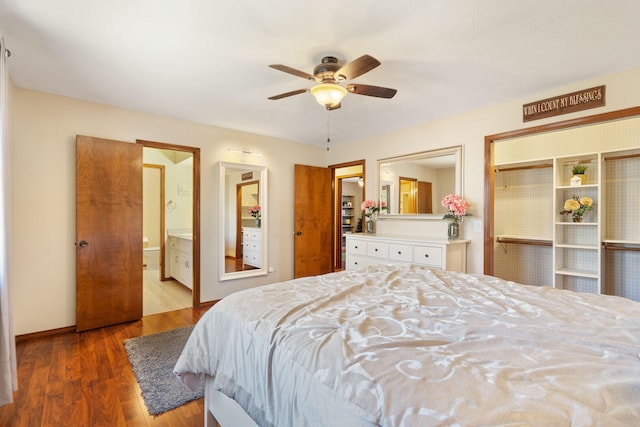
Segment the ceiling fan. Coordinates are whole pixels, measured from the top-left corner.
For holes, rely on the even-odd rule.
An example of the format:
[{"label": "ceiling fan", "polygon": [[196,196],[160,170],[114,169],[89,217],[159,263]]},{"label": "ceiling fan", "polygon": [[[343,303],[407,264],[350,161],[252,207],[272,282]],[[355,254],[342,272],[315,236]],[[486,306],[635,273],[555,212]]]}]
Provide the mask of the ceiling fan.
[{"label": "ceiling fan", "polygon": [[353,79],[370,71],[381,64],[378,60],[369,55],[364,55],[347,64],[341,65],[336,57],[330,56],[323,57],[321,63],[314,68],[313,75],[281,64],[273,64],[268,67],[319,83],[309,89],[300,89],[269,97],[270,100],[276,100],[310,91],[317,101],[328,110],[334,110],[341,107],[341,101],[347,93],[391,99],[398,90],[389,88],[376,86],[353,83],[346,84],[344,87],[339,84],[345,81]]}]

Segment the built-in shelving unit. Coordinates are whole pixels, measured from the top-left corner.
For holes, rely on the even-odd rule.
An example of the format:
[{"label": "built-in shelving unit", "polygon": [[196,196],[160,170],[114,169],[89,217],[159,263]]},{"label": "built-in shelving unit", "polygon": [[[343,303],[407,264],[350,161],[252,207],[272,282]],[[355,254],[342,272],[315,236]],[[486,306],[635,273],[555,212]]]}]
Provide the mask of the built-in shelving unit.
[{"label": "built-in shelving unit", "polygon": [[342,195],[341,221],[343,236],[345,232],[351,232],[354,230],[356,218],[355,215],[354,196],[350,195]]},{"label": "built-in shelving unit", "polygon": [[[599,202],[601,198],[600,154],[585,154],[577,156],[554,158],[555,181],[554,188],[554,236],[553,253],[554,287],[559,288],[591,293],[602,293],[601,278],[601,225],[600,220],[602,216]],[[561,214],[565,201],[574,197],[590,197],[593,201],[593,209],[584,213],[582,222],[573,222],[572,215]],[[588,166],[582,185],[571,185],[572,169],[577,164]]]}]

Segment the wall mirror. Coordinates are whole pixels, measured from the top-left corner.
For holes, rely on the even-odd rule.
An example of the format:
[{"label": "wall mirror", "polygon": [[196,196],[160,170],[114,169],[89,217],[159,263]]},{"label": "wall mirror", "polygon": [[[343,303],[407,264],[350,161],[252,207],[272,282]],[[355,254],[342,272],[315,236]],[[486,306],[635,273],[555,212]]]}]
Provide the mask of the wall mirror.
[{"label": "wall mirror", "polygon": [[267,231],[268,227],[267,204],[267,167],[226,162],[220,162],[219,166],[220,200],[219,206],[220,240],[219,261],[220,281],[264,275],[268,274],[267,259]]},{"label": "wall mirror", "polygon": [[379,218],[404,216],[420,218],[441,219],[447,210],[439,204],[443,197],[449,194],[457,194],[463,197],[462,184],[462,160],[463,146],[455,146],[447,148],[422,152],[396,157],[378,160],[377,177],[378,198],[381,208],[379,214]]}]

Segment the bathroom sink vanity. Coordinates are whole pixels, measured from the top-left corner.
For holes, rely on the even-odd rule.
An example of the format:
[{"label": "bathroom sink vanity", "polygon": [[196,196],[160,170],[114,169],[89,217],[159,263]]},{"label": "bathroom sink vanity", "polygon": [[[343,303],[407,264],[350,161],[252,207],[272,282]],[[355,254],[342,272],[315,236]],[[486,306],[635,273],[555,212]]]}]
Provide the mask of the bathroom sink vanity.
[{"label": "bathroom sink vanity", "polygon": [[192,290],[193,277],[192,260],[192,254],[193,238],[191,233],[187,232],[177,232],[168,234],[169,260],[169,275],[182,284]]}]

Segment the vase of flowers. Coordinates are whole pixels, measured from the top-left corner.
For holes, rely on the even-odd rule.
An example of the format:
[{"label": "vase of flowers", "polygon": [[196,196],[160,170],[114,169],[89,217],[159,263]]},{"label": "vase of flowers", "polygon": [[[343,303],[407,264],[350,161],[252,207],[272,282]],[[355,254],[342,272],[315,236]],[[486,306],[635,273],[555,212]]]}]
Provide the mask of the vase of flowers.
[{"label": "vase of flowers", "polygon": [[443,219],[449,220],[447,231],[448,238],[453,240],[459,238],[460,234],[460,227],[459,223],[462,221],[464,216],[468,216],[467,210],[469,206],[469,203],[459,196],[454,194],[450,194],[442,198],[441,205],[446,208],[448,212],[444,215]]},{"label": "vase of flowers", "polygon": [[261,227],[261,208],[259,205],[255,205],[249,208],[248,207],[247,213],[256,219],[256,227]]},{"label": "vase of flowers", "polygon": [[577,165],[572,166],[572,177],[570,181],[570,186],[580,186],[586,183],[585,173],[588,166],[579,164],[575,164]]},{"label": "vase of flowers", "polygon": [[571,199],[568,199],[564,202],[563,209],[559,214],[572,215],[572,222],[582,222],[583,217],[584,213],[593,209],[593,200],[589,197],[581,197],[574,194]]},{"label": "vase of flowers", "polygon": [[366,224],[365,227],[365,231],[368,233],[375,233],[375,224],[376,214],[379,210],[374,201],[370,200],[365,200],[361,205],[361,209],[365,217]]}]

